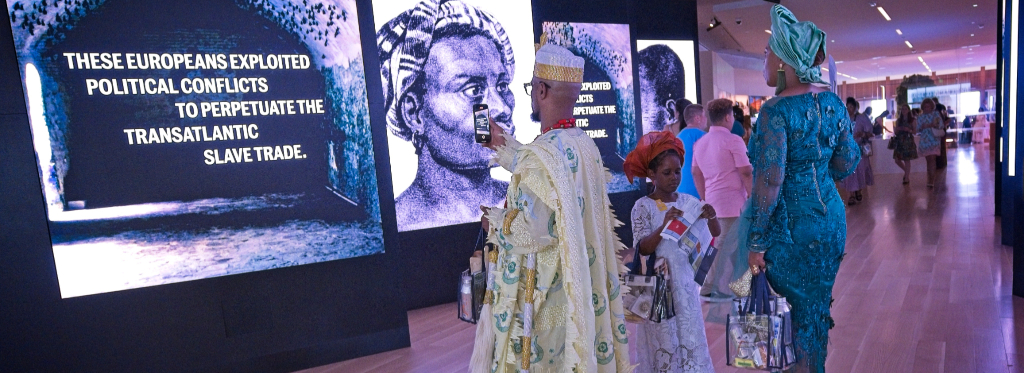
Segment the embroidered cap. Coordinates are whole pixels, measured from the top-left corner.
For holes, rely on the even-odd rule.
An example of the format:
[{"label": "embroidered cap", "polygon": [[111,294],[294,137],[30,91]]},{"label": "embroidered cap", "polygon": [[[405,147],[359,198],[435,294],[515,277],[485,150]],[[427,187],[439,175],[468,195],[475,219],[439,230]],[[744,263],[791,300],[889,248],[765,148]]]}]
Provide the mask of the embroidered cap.
[{"label": "embroidered cap", "polygon": [[575,55],[566,48],[550,44],[545,44],[538,49],[535,60],[534,76],[541,79],[564,82],[575,83],[583,83],[584,62],[583,58]]}]

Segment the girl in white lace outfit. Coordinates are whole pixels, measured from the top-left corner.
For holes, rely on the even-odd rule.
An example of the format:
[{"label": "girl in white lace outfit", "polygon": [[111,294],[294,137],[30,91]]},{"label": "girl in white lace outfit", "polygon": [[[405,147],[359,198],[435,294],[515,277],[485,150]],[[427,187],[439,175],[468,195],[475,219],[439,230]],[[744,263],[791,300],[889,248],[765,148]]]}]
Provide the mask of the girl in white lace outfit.
[{"label": "girl in white lace outfit", "polygon": [[[668,222],[683,215],[682,210],[685,201],[696,198],[685,194],[675,192],[680,182],[681,159],[683,151],[681,142],[674,136],[663,136],[658,131],[641,137],[637,148],[626,160],[627,174],[650,177],[654,184],[654,191],[636,202],[631,215],[635,248],[643,255],[653,254],[665,260],[676,313],[675,317],[658,323],[646,322],[638,325],[635,346],[639,362],[636,372],[714,372],[705,331],[698,286],[694,281],[694,272],[689,260],[690,250],[675,242],[663,240],[660,234]],[[704,208],[701,219],[689,229],[709,230],[712,236],[717,236],[721,230],[714,210],[709,203]],[[639,165],[646,169],[641,173]]]}]

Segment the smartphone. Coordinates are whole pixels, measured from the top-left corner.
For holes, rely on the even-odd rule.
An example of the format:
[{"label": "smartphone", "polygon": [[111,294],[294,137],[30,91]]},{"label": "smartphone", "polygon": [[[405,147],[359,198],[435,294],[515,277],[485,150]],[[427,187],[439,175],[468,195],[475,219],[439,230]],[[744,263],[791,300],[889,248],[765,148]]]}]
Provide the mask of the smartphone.
[{"label": "smartphone", "polygon": [[473,107],[473,112],[475,135],[475,139],[477,143],[487,143],[491,142],[490,124],[488,106],[485,104],[475,104]]}]

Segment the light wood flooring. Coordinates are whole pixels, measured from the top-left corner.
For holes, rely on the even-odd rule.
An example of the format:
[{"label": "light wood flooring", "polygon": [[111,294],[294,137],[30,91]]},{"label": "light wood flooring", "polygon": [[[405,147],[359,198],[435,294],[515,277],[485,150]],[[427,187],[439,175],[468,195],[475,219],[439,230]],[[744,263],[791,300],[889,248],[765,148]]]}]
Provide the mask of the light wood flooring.
[{"label": "light wood flooring", "polygon": [[[942,181],[933,190],[925,189],[925,173],[914,173],[909,187],[901,185],[901,175],[876,175],[874,186],[869,188],[863,203],[848,208],[848,251],[835,283],[833,315],[837,326],[831,331],[827,371],[832,372],[945,372],[1024,373],[1024,299],[1011,297],[1011,248],[999,244],[999,222],[993,215],[994,163],[986,146],[977,145],[973,148],[949,149],[949,165]],[[474,328],[455,317],[455,304],[447,304],[408,312],[412,347],[310,369],[306,373],[401,372],[465,372],[472,348]],[[717,372],[742,371],[725,366],[724,325],[708,324],[706,331]]]}]

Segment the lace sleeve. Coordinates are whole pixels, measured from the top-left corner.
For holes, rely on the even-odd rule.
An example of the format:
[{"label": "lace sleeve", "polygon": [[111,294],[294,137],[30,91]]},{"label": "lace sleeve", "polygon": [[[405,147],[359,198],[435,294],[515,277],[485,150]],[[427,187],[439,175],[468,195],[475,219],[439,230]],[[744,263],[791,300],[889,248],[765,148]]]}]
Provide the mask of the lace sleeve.
[{"label": "lace sleeve", "polygon": [[504,137],[506,142],[505,145],[497,148],[491,160],[491,164],[500,166],[511,172],[514,172],[513,168],[516,152],[523,145],[512,136],[504,133],[500,135]]},{"label": "lace sleeve", "polygon": [[781,187],[785,178],[787,149],[786,124],[785,118],[779,113],[769,109],[763,110],[757,121],[756,130],[750,142],[750,158],[753,169],[753,183],[751,197],[751,204],[752,212],[749,239],[748,244],[751,251],[764,252],[767,248],[768,237],[767,233],[772,215],[778,204]]},{"label": "lace sleeve", "polygon": [[632,227],[633,235],[633,247],[636,248],[639,242],[644,238],[651,234],[652,230],[652,214],[648,206],[645,204],[643,199],[639,199],[635,204],[631,212]]},{"label": "lace sleeve", "polygon": [[852,123],[846,115],[839,115],[840,120],[838,125],[839,129],[838,140],[833,150],[829,165],[830,176],[835,180],[842,180],[854,172],[861,158],[861,152],[860,147],[851,133]]}]

